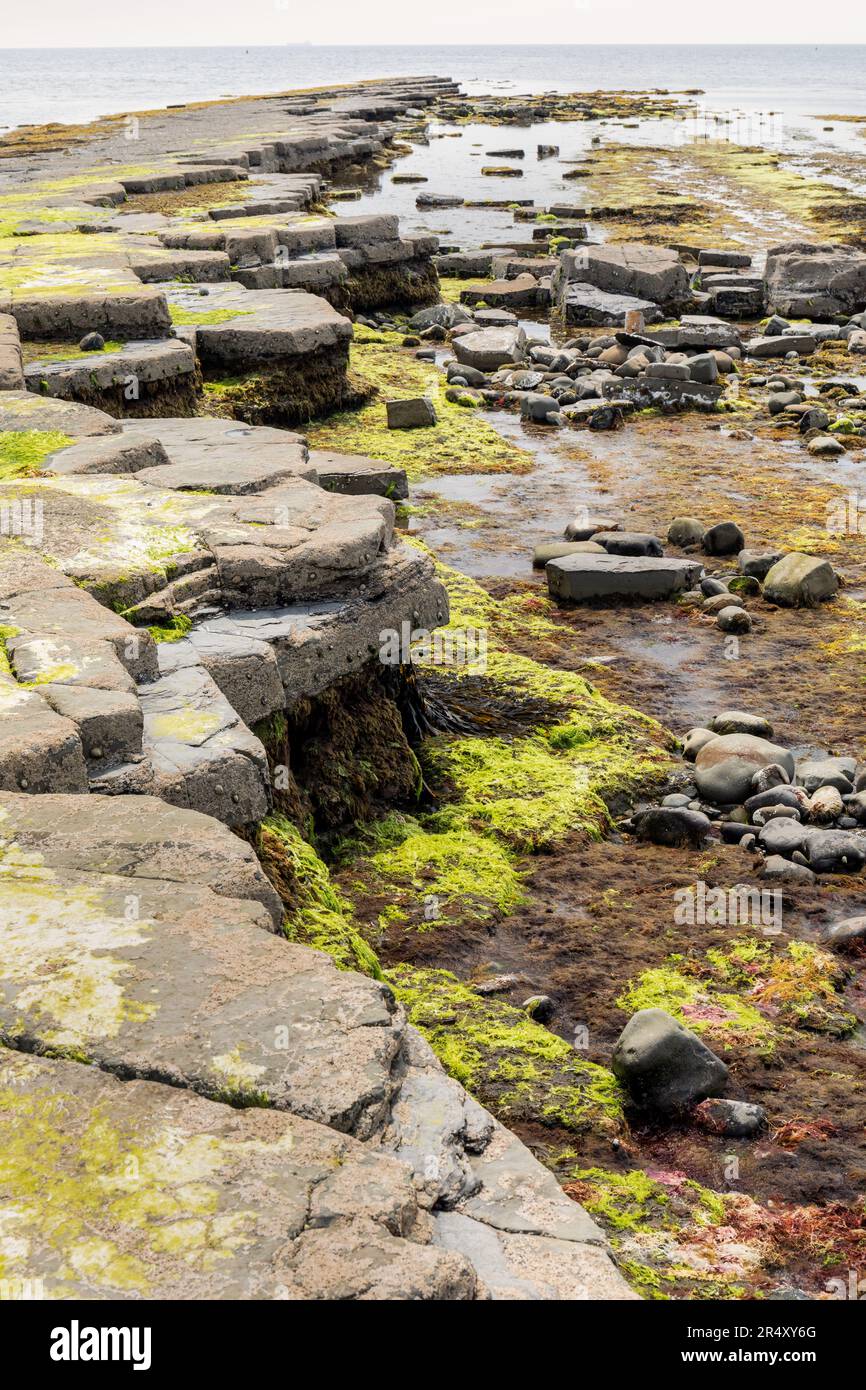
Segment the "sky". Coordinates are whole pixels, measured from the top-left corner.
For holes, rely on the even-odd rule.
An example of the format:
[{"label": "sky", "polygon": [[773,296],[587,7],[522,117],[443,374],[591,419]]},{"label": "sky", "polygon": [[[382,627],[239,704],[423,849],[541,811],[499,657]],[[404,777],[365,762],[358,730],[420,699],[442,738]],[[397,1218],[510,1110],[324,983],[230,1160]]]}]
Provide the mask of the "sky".
[{"label": "sky", "polygon": [[128,0],[44,0],[28,5],[16,0],[2,0],[2,47],[36,47],[273,45],[287,43],[360,44],[681,43],[814,43],[866,43],[866,6],[862,0],[836,0],[826,10],[814,0],[728,0],[721,6],[690,0],[524,0],[434,0],[425,5],[409,0],[328,0],[318,5],[289,0],[191,0]]}]

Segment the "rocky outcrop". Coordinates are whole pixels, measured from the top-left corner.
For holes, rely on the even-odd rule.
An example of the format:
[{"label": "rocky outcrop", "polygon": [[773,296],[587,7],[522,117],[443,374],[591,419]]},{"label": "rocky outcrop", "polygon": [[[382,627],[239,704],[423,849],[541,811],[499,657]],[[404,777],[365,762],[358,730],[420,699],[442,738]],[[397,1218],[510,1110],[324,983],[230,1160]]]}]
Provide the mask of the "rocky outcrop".
[{"label": "rocky outcrop", "polygon": [[589,285],[607,293],[620,296],[632,296],[668,310],[683,306],[690,299],[688,276],[677,252],[671,249],[634,242],[617,245],[586,246],[562,252],[553,283],[553,294],[564,313],[572,283]]},{"label": "rocky outcrop", "polygon": [[765,296],[768,306],[779,314],[816,319],[842,313],[853,313],[866,307],[866,253],[845,245],[793,242],[771,248],[767,254],[765,272]]},{"label": "rocky outcrop", "polygon": [[[0,798],[0,922],[5,980],[0,1006],[0,1085],[6,1088],[2,1205],[29,1231],[4,1271],[10,1279],[42,1278],[47,1296],[107,1298],[132,1291],[144,1297],[629,1298],[597,1227],[518,1141],[448,1078],[382,982],[336,969],[327,956],[274,935],[280,908],[248,847],[211,819],[152,799],[5,795]],[[63,1233],[47,1246],[52,1190],[59,1179],[68,1193]],[[32,1182],[32,1163],[51,1152],[51,1181]],[[163,1150],[171,1133],[173,1161],[167,1174]],[[33,1051],[77,1060],[44,1060]]]}]

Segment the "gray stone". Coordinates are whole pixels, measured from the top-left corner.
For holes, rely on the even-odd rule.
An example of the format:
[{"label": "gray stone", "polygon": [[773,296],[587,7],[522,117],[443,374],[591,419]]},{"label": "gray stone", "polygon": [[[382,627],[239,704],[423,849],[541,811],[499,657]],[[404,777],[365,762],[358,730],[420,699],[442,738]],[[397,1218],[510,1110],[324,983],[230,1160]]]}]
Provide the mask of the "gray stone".
[{"label": "gray stone", "polygon": [[762,878],[787,882],[800,883],[810,886],[816,883],[816,875],[807,867],[798,863],[793,863],[779,854],[768,855],[762,868]]},{"label": "gray stone", "polygon": [[581,602],[602,598],[665,599],[693,586],[701,572],[702,566],[687,560],[651,557],[632,557],[608,554],[603,556],[572,556],[550,561],[546,567],[550,596],[562,601]]},{"label": "gray stone", "polygon": [[745,345],[745,351],[750,357],[759,358],[785,357],[792,352],[800,356],[808,356],[815,352],[818,340],[807,334],[795,334],[750,339]]},{"label": "gray stone", "polygon": [[315,469],[316,479],[322,488],[345,495],[377,495],[400,501],[409,497],[408,479],[405,470],[371,458],[314,450],[309,454],[309,464]]},{"label": "gray stone", "polygon": [[426,397],[386,401],[387,423],[389,429],[403,429],[426,428],[435,424],[437,420],[436,412],[431,400]]},{"label": "gray stone", "polygon": [[604,548],[592,541],[555,541],[542,543],[534,548],[532,560],[533,568],[544,568],[549,561],[574,554],[606,554]]},{"label": "gray stone", "polygon": [[678,517],[673,520],[668,529],[667,538],[670,543],[678,547],[700,544],[706,529],[703,523],[693,517]]},{"label": "gray stone", "polygon": [[859,872],[866,861],[866,837],[858,832],[839,830],[819,830],[811,831],[803,848],[809,867],[818,874],[826,873]]},{"label": "gray stone", "polygon": [[695,761],[695,780],[701,796],[713,803],[727,805],[743,802],[750,794],[753,775],[756,770],[770,763],[779,763],[792,777],[794,772],[794,758],[788,751],[762,738],[742,733],[732,733],[718,736],[700,748]]},{"label": "gray stone", "polygon": [[582,247],[577,251],[564,251],[560,259],[559,278],[564,281],[575,281],[596,286],[600,290],[619,295],[629,295],[667,307],[684,303],[689,297],[688,275],[676,252],[670,249],[635,242]]},{"label": "gray stone", "polygon": [[752,627],[752,618],[742,607],[730,603],[719,611],[716,618],[717,626],[723,631],[731,633],[740,634],[749,632]]},{"label": "gray stone", "polygon": [[664,554],[661,544],[657,538],[647,533],[626,532],[617,530],[612,532],[596,532],[593,537],[594,542],[604,548],[609,555],[628,556],[645,556],[660,557]]},{"label": "gray stone", "polygon": [[723,521],[711,526],[704,534],[701,542],[706,553],[713,555],[728,555],[741,551],[744,545],[744,536],[738,525],[731,521]]},{"label": "gray stone", "polygon": [[526,339],[523,328],[510,326],[499,328],[488,328],[465,334],[454,340],[452,346],[458,362],[484,372],[495,371],[507,363],[520,361],[525,353]]},{"label": "gray stone", "polygon": [[766,739],[772,739],[773,733],[773,725],[766,719],[747,712],[736,710],[726,710],[714,716],[709,727],[717,734],[736,734],[740,733],[749,734]]},{"label": "gray stone", "polygon": [[702,727],[696,727],[687,732],[683,740],[683,757],[693,762],[702,747],[718,736],[712,730]]},{"label": "gray stone", "polygon": [[849,246],[793,242],[770,248],[767,254],[765,271],[766,299],[779,313],[797,318],[818,318],[861,309],[866,299],[866,254]]},{"label": "gray stone", "polygon": [[665,1114],[673,1114],[709,1096],[717,1095],[725,1088],[728,1068],[697,1036],[663,1010],[652,1008],[639,1011],[630,1018],[617,1042],[612,1059],[612,1070],[628,1090],[635,1106]]},{"label": "gray stone", "polygon": [[857,942],[866,937],[866,916],[861,915],[845,919],[832,925],[826,932],[825,939],[828,943],[834,946],[843,946],[851,942]]},{"label": "gray stone", "polygon": [[637,813],[633,818],[633,830],[639,840],[661,845],[700,848],[710,833],[711,823],[708,817],[700,812],[691,810],[686,807],[659,806]]},{"label": "gray stone", "polygon": [[781,552],[777,551],[763,552],[756,550],[745,549],[739,552],[737,559],[739,568],[744,575],[755,578],[762,583],[770,569],[783,558]]},{"label": "gray stone", "polygon": [[791,551],[769,569],[764,579],[764,598],[769,602],[784,606],[811,606],[833,597],[838,589],[838,580],[829,562],[825,559]]},{"label": "gray stone", "polygon": [[758,839],[761,848],[769,855],[779,854],[788,858],[796,851],[803,852],[809,838],[815,831],[791,819],[774,818],[759,830]]},{"label": "gray stone", "polygon": [[664,316],[662,309],[653,301],[626,294],[610,293],[591,284],[580,281],[562,281],[559,303],[564,320],[567,325],[608,326],[623,326],[631,313],[640,313],[648,323],[661,321]]},{"label": "gray stone", "polygon": [[766,1112],[762,1106],[745,1102],[716,1098],[702,1101],[695,1109],[693,1119],[704,1129],[711,1133],[736,1138],[751,1138],[767,1126]]}]

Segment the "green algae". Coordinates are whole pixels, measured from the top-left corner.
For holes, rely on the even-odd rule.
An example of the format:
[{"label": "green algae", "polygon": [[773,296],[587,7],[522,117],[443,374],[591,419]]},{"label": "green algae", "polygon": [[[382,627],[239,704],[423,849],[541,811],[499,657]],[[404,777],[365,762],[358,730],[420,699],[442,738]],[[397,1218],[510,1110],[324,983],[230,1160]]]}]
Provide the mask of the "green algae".
[{"label": "green algae", "polygon": [[116,1037],[126,1022],[140,1021],[156,1013],[157,1005],[141,1003],[126,996],[122,980],[132,966],[115,952],[145,943],[150,922],[128,920],[107,906],[98,888],[57,885],[51,872],[42,866],[38,856],[21,856],[17,846],[0,840],[0,914],[4,976],[12,987],[17,1011],[39,1021],[40,1038],[47,1047],[81,1049],[91,1037]]},{"label": "green algae", "polygon": [[671,1213],[670,1196],[661,1184],[648,1177],[640,1168],[623,1173],[596,1168],[576,1169],[569,1174],[570,1180],[586,1185],[587,1193],[581,1196],[581,1202],[592,1215],[603,1221],[608,1230],[642,1232],[660,1227],[675,1228],[676,1223]]},{"label": "green algae", "polygon": [[288,909],[283,929],[287,938],[327,952],[341,969],[356,970],[377,979],[383,978],[381,968],[375,952],[357,929],[351,904],[332,881],[327,867],[296,827],[283,815],[275,814],[264,819],[259,828],[258,850]]},{"label": "green algae", "polygon": [[197,745],[202,744],[220,729],[222,722],[220,714],[188,707],[184,709],[154,716],[151,721],[150,732],[153,740],[166,740]]},{"label": "green algae", "polygon": [[845,969],[834,957],[812,944],[799,941],[777,942],[746,937],[734,940],[726,950],[708,949],[703,959],[672,956],[665,965],[646,970],[627,986],[616,1002],[628,1014],[644,1008],[660,1007],[721,1050],[745,1047],[761,1055],[772,1054],[786,1028],[801,1028],[845,1037],[857,1027],[857,1017],[841,1006],[837,989],[845,977]]},{"label": "green algae", "polygon": [[233,1159],[243,1161],[244,1141],[233,1144],[207,1134],[185,1134],[149,1120],[114,1122],[101,1104],[82,1114],[84,1103],[49,1084],[26,1092],[22,1086],[30,1079],[22,1058],[10,1056],[3,1060],[0,1090],[0,1198],[4,1207],[3,1278],[27,1274],[36,1268],[49,1278],[53,1297],[83,1282],[107,1296],[148,1296],[157,1256],[170,1255],[192,1270],[208,1271],[253,1242],[258,1217],[254,1211],[221,1212],[221,1190],[214,1181]]},{"label": "green algae", "polygon": [[174,643],[184,639],[192,629],[192,620],[184,614],[178,614],[173,616],[169,624],[163,625],[154,625],[147,628],[154,641],[160,643]]},{"label": "green algae", "polygon": [[735,940],[726,951],[709,949],[706,954],[708,962],[724,984],[746,991],[761,1010],[791,1026],[838,1036],[848,1036],[858,1025],[857,1016],[841,1006],[838,989],[846,977],[846,969],[832,954],[811,943],[793,940],[777,947],[753,937]]},{"label": "green algae", "polygon": [[[377,333],[357,325],[350,353],[351,370],[377,390],[380,395],[356,411],[338,413],[304,428],[312,448],[373,457],[404,469],[411,480],[443,473],[488,472],[526,472],[534,465],[532,454],[508,442],[480,413],[469,411],[444,397],[447,384],[436,364],[421,362],[400,348],[401,333]],[[422,430],[397,430],[388,428],[384,401],[389,398],[428,396],[434,403],[438,423]]]},{"label": "green algae", "polygon": [[217,325],[250,314],[251,310],[232,309],[226,308],[204,311],[197,311],[173,304],[169,304],[169,311],[172,322],[175,326],[200,326]]},{"label": "green algae", "polygon": [[776,1041],[776,1031],[773,1025],[757,1008],[735,993],[716,989],[708,982],[688,976],[674,964],[646,970],[630,983],[616,1001],[617,1007],[630,1014],[646,1008],[660,1008],[669,1013],[694,1032],[705,1037],[721,1050],[748,1047],[764,1053],[773,1052]]},{"label": "green algae", "polygon": [[36,475],[45,459],[56,451],[70,446],[74,441],[67,435],[59,431],[33,430],[0,431],[0,481]]},{"label": "green algae", "polygon": [[562,635],[548,617],[526,610],[519,600],[496,600],[472,580],[440,564],[437,571],[449,590],[452,631],[486,632],[486,672],[420,660],[420,669],[459,684],[470,677],[494,698],[519,713],[527,731],[514,737],[441,735],[426,740],[418,751],[426,790],[432,798],[411,815],[395,814],[360,828],[336,848],[344,880],[354,860],[353,894],[375,898],[380,930],[435,931],[447,922],[485,923],[514,911],[523,901],[523,880],[529,867],[520,857],[546,849],[570,833],[598,839],[613,823],[608,802],[637,794],[663,780],[670,764],[664,731],[650,720],[604,699],[579,673],[552,668],[508,650],[508,642],[521,638],[539,646]]},{"label": "green algae", "polygon": [[432,818],[394,813],[357,830],[355,835],[341,842],[337,850],[340,859],[361,859],[353,865],[361,887],[387,897],[388,904],[379,920],[383,931],[393,925],[410,926],[417,931],[433,930],[452,914],[467,922],[484,922],[514,910],[523,900],[522,879],[513,854],[490,836],[467,827],[437,828]]},{"label": "green algae", "polygon": [[442,300],[447,303],[460,303],[463,290],[476,289],[485,284],[492,283],[493,276],[478,275],[473,277],[456,277],[440,276],[440,295]]},{"label": "green algae", "polygon": [[448,971],[397,965],[388,970],[388,979],[412,1022],[423,1033],[448,1072],[508,1124],[527,1118],[579,1133],[588,1129],[613,1136],[622,1126],[622,1094],[614,1076],[607,1069],[582,1058],[569,1043],[533,1021],[526,1013],[501,1001],[482,997]]}]

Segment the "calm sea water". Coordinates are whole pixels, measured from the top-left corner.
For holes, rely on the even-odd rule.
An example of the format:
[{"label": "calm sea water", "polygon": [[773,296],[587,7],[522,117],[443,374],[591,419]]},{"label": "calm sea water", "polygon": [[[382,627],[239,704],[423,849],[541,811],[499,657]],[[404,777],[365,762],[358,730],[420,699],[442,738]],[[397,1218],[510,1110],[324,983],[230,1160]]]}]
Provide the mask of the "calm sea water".
[{"label": "calm sea water", "polygon": [[824,46],[551,45],[537,46],[285,46],[264,47],[174,48],[26,49],[0,51],[0,130],[28,123],[87,121],[101,115],[191,101],[394,75],[447,75],[461,82],[467,90],[514,92],[552,90],[633,89],[702,87],[708,109],[782,113],[793,124],[814,113],[866,114],[866,45]]}]

